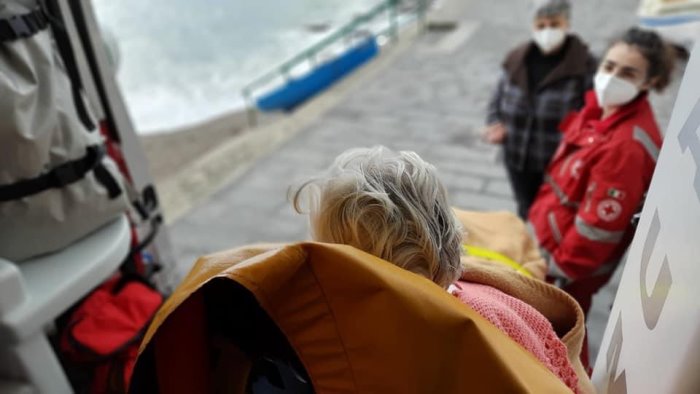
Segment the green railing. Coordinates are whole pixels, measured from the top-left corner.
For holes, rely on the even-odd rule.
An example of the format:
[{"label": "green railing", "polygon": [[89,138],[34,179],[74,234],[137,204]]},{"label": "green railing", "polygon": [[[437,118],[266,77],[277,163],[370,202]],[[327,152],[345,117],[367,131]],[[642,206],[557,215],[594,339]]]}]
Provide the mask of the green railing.
[{"label": "green railing", "polygon": [[[403,0],[385,0],[367,12],[356,17],[351,21],[317,43],[307,48],[274,69],[257,78],[245,86],[242,91],[242,95],[246,102],[248,113],[249,126],[256,123],[253,98],[255,90],[267,85],[280,77],[288,79],[292,70],[301,64],[307,62],[313,67],[316,63],[318,55],[339,41],[347,39],[361,28],[379,17],[382,13],[386,12],[388,16],[388,26],[375,34],[388,36],[393,41],[398,40],[398,7]],[[416,17],[419,22],[423,24],[429,0],[414,0]]]}]

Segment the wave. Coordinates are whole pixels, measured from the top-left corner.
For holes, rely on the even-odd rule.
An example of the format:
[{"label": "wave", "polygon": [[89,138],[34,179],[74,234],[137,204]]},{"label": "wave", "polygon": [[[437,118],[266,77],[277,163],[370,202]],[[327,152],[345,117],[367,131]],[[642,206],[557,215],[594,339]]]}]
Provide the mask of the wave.
[{"label": "wave", "polygon": [[[253,79],[312,44],[360,12],[365,12],[380,0],[366,0],[349,2],[342,0],[243,0],[232,2],[217,0],[151,0],[147,2],[140,0],[95,0],[95,8],[99,23],[116,37],[120,54],[117,78],[138,131],[143,134],[166,130],[197,123],[220,114],[245,107],[240,94],[242,87]],[[328,25],[329,29],[319,32],[307,27],[321,24]]]}]

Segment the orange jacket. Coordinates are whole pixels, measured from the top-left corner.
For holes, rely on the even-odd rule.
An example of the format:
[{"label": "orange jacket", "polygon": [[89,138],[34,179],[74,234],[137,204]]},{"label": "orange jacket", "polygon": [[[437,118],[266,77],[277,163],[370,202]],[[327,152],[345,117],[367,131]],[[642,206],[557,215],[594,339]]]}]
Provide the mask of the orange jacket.
[{"label": "orange jacket", "polygon": [[[221,337],[221,321],[234,328],[259,316],[261,312],[242,301],[249,297],[279,327],[306,370],[316,392],[431,393],[492,392],[568,392],[567,387],[532,355],[471,309],[430,281],[349,246],[310,243],[275,247],[248,247],[202,257],[156,316],[145,337],[132,382],[132,391],[183,393],[216,391],[243,392],[250,368],[250,344],[247,350]],[[579,352],[582,321],[582,312],[572,313],[568,305],[561,304],[549,314],[556,326],[565,326],[565,336],[578,335]],[[539,281],[508,272],[524,283],[534,283],[555,295],[564,293]],[[481,277],[486,281],[499,281],[487,271],[467,270],[466,281]],[[534,297],[524,286],[513,284],[508,292],[525,297]],[[534,303],[549,304],[549,298],[541,297]],[[574,322],[579,329],[576,333],[568,332]],[[494,270],[501,267],[488,263]],[[247,333],[254,336],[254,328]]]},{"label": "orange jacket", "polygon": [[553,262],[562,274],[572,280],[608,274],[612,272],[628,246],[632,236],[631,218],[639,209],[651,180],[662,139],[645,93],[604,120],[599,120],[602,112],[596,101],[595,95],[592,91],[587,94],[585,108],[562,123],[564,138],[547,171],[544,184],[540,190],[530,211],[529,218],[534,228],[539,242],[552,256]]}]

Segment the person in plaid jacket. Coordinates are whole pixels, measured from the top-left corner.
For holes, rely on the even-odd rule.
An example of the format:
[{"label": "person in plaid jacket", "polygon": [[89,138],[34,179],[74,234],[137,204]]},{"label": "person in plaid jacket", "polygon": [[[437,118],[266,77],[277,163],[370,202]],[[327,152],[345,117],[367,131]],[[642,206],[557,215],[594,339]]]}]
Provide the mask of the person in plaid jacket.
[{"label": "person in plaid jacket", "polygon": [[543,180],[544,172],[559,144],[561,137],[558,127],[563,118],[572,111],[578,110],[584,105],[584,93],[592,87],[592,77],[595,72],[597,61],[590,53],[586,44],[576,35],[568,31],[571,8],[568,0],[540,0],[534,2],[533,38],[515,48],[506,56],[498,83],[488,106],[487,125],[484,134],[486,140],[495,144],[503,144],[505,163],[510,182],[517,204],[519,217],[525,219]]}]

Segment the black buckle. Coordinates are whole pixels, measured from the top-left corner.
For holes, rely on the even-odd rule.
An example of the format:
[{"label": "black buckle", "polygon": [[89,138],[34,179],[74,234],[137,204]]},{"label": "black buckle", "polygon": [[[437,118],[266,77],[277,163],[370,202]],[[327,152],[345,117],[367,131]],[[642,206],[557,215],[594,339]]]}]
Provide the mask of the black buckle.
[{"label": "black buckle", "polygon": [[73,161],[65,163],[56,167],[48,174],[50,183],[52,187],[62,187],[72,183],[80,179],[89,171],[97,166],[103,157],[104,151],[101,146],[88,146],[86,149],[86,154],[83,158]]},{"label": "black buckle", "polygon": [[32,36],[33,32],[23,15],[13,16],[8,18],[7,21],[10,27],[15,34],[19,38],[26,38]]}]

